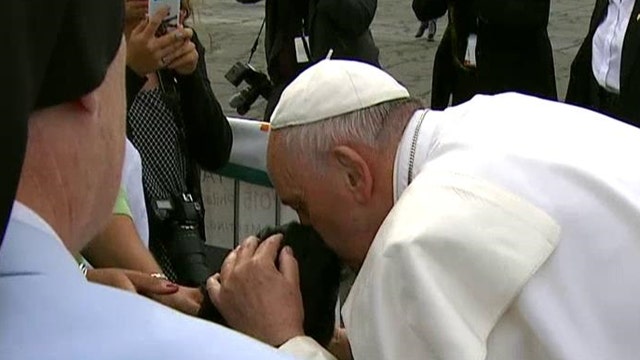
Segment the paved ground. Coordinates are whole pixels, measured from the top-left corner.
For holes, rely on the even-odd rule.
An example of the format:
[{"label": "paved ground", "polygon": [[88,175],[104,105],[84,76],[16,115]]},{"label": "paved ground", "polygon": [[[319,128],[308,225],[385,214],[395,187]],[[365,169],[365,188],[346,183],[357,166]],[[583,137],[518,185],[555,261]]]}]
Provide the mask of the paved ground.
[{"label": "paved ground", "polygon": [[[237,61],[246,61],[251,47],[260,27],[264,12],[263,2],[252,5],[243,5],[231,0],[195,0],[196,11],[195,26],[208,50],[207,57],[208,68],[214,91],[229,114],[235,114],[234,110],[228,106],[228,100],[235,92],[234,87],[226,81],[223,74]],[[409,0],[378,0],[378,9],[372,28],[375,40],[381,51],[381,60],[386,69],[408,87],[413,94],[423,99],[428,103],[430,91],[432,64],[438,42],[427,42],[425,38],[417,39],[413,37],[417,27],[417,21],[412,12]],[[586,32],[594,0],[552,0],[549,31],[553,46],[559,94],[564,97],[568,81],[570,63],[574,56]],[[252,63],[259,69],[265,69],[262,37]],[[256,117],[262,113],[265,103],[261,101],[257,103],[248,115]],[[440,38],[446,24],[446,18],[438,20],[439,29],[436,40]]]}]

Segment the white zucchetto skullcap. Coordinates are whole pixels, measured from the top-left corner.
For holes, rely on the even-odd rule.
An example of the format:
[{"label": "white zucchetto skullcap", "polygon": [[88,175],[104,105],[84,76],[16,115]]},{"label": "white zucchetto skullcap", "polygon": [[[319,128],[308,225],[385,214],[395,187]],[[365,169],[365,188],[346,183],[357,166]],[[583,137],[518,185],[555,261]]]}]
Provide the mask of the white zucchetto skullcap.
[{"label": "white zucchetto skullcap", "polygon": [[303,71],[284,91],[270,119],[271,129],[278,129],[312,123],[365,108],[385,102],[410,97],[408,90],[397,82],[394,78],[379,68],[362,62],[345,60],[323,60]]}]

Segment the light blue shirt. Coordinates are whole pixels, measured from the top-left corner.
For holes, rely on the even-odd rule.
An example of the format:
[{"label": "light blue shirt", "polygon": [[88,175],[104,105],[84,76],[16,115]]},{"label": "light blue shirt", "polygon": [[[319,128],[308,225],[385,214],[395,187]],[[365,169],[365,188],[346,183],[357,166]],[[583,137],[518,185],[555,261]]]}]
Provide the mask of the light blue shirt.
[{"label": "light blue shirt", "polygon": [[0,359],[168,359],[287,359],[287,356],[266,345],[226,328],[185,315],[138,295],[85,281],[75,261],[51,227],[35,213],[16,201],[0,253]]}]

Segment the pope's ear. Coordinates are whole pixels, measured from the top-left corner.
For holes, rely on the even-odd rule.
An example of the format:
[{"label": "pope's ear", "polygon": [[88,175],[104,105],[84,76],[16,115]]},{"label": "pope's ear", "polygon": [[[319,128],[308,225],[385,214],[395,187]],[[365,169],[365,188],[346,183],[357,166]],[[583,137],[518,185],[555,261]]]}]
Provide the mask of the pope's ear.
[{"label": "pope's ear", "polygon": [[354,197],[355,200],[361,203],[366,203],[372,195],[373,183],[372,173],[365,159],[356,151],[352,148],[347,146],[338,146],[332,150],[331,155],[337,165],[340,172],[341,179],[348,190]]}]

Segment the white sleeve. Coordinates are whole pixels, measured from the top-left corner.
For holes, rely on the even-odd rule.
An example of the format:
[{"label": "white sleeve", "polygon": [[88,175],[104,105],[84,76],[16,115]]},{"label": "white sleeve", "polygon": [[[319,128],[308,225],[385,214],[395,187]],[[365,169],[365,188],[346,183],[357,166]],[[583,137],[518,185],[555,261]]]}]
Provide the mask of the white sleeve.
[{"label": "white sleeve", "polygon": [[140,238],[147,248],[149,240],[149,228],[142,179],[142,167],[140,154],[130,141],[126,139],[126,148],[121,181],[121,186],[125,189],[127,197],[127,202],[129,206],[136,229]]},{"label": "white sleeve", "polygon": [[298,336],[289,340],[279,347],[279,350],[282,351],[299,359],[310,360],[336,360],[336,358],[312,338],[305,336]]}]

